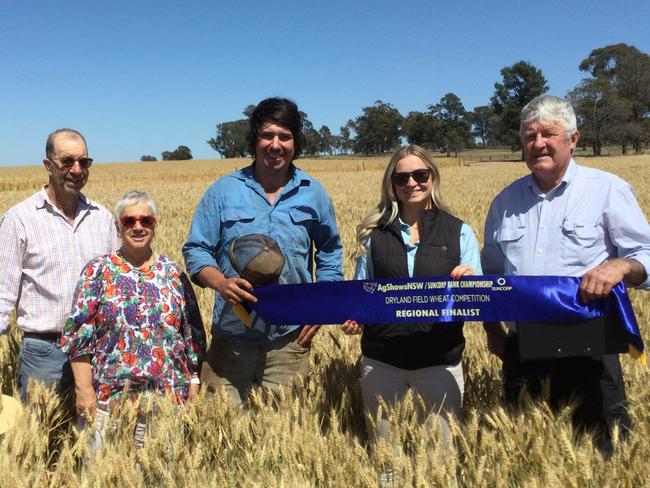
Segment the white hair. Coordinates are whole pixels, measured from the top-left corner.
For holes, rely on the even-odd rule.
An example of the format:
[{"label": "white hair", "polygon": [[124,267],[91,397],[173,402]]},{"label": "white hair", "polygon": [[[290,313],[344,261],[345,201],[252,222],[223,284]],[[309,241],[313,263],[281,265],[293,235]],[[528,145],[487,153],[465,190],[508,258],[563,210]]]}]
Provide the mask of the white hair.
[{"label": "white hair", "polygon": [[154,202],[148,194],[138,191],[129,191],[122,196],[118,201],[115,208],[114,214],[115,222],[119,221],[120,216],[124,210],[126,208],[140,204],[146,205],[150,210],[153,216],[157,218],[157,210]]},{"label": "white hair", "polygon": [[572,106],[569,102],[561,98],[550,95],[540,95],[532,100],[522,109],[520,119],[520,136],[523,135],[524,126],[532,122],[538,122],[543,124],[562,123],[568,138],[571,138],[577,130],[577,125],[576,116]]}]

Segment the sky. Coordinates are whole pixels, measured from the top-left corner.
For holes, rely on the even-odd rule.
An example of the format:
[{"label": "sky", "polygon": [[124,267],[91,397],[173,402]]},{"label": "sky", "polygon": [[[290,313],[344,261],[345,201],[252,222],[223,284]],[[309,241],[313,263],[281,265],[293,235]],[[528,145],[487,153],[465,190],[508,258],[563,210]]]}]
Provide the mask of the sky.
[{"label": "sky", "polygon": [[63,126],[78,129],[87,139],[90,155],[97,162],[137,161],[144,154],[160,157],[160,152],[187,145],[196,159],[214,159],[220,157],[205,141],[215,136],[217,123],[243,118],[242,109],[272,95],[293,98],[317,128],[326,125],[334,132],[377,100],[389,102],[405,116],[411,111],[424,111],[450,91],[458,95],[467,110],[489,103],[502,68],[524,59],[542,70],[554,95],[564,96],[586,76],[577,66],[594,49],[622,41],[650,54],[650,0],[546,0],[542,2],[515,0],[334,0],[324,1],[114,0],[108,1],[0,0],[0,148],[0,166],[41,164],[47,134]]}]

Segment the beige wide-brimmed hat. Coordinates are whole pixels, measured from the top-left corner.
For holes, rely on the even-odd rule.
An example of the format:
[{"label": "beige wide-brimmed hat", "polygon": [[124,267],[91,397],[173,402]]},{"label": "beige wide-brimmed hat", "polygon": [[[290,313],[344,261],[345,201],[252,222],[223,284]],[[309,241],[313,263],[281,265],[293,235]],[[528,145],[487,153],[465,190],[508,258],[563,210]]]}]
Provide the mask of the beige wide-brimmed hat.
[{"label": "beige wide-brimmed hat", "polygon": [[5,395],[0,395],[0,435],[5,433],[13,428],[22,413],[22,407],[19,401],[12,397]]}]

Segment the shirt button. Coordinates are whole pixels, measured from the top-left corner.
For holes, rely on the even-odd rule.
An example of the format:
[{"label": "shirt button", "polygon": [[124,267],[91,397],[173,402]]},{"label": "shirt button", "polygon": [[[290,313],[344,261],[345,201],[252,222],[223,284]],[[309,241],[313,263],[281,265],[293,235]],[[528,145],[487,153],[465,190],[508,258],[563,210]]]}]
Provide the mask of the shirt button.
[{"label": "shirt button", "polygon": [[540,249],[538,249],[537,252],[539,254],[541,254],[543,251]]}]

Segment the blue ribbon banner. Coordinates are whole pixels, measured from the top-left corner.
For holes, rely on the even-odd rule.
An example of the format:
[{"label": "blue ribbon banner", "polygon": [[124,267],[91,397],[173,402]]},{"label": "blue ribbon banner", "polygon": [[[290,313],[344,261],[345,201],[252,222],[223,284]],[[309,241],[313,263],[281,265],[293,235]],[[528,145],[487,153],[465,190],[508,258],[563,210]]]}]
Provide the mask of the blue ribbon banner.
[{"label": "blue ribbon banner", "polygon": [[348,319],[364,324],[405,322],[496,321],[553,322],[583,320],[614,313],[618,315],[620,325],[625,327],[630,345],[641,355],[644,347],[628,294],[622,283],[615,287],[609,297],[584,304],[579,299],[580,278],[552,276],[508,276],[482,275],[455,280],[444,277],[346,281],[299,284],[271,285],[256,289],[254,293],[259,301],[252,307],[266,322],[280,325],[299,324],[341,324]]}]

